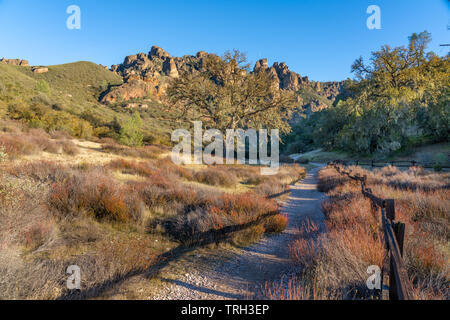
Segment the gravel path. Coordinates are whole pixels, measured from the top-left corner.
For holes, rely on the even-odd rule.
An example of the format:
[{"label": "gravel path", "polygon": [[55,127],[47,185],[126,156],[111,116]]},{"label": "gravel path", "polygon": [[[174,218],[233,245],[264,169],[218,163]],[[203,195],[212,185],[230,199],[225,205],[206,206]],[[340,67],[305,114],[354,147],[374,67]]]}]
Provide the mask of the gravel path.
[{"label": "gravel path", "polygon": [[[231,253],[225,261],[218,262],[216,257],[205,257],[198,255],[191,258],[191,263],[186,260],[185,273],[171,274],[170,279],[162,277],[162,281],[166,283],[152,299],[176,300],[215,300],[251,298],[255,292],[264,285],[266,281],[279,280],[283,274],[287,274],[292,271],[289,260],[288,244],[293,240],[298,233],[299,226],[308,218],[320,223],[324,218],[320,205],[324,195],[317,191],[317,174],[320,167],[308,171],[307,178],[291,187],[291,193],[283,208],[283,212],[289,216],[289,225],[282,234],[266,237],[254,245]],[[203,258],[207,259],[201,263],[194,263]]]}]

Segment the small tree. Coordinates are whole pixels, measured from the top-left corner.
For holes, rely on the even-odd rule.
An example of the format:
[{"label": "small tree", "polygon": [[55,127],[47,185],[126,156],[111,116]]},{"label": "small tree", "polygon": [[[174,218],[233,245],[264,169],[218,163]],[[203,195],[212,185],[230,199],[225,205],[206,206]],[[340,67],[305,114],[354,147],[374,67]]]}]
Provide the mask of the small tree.
[{"label": "small tree", "polygon": [[141,131],[142,124],[142,120],[139,113],[135,112],[132,116],[123,126],[120,133],[120,140],[119,138],[120,143],[130,146],[142,146],[143,142],[143,135]]}]

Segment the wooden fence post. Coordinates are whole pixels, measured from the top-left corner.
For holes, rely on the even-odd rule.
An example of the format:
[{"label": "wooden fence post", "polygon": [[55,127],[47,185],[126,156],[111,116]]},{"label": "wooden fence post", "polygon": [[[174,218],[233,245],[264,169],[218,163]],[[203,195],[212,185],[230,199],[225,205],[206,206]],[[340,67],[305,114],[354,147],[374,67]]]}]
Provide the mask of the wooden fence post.
[{"label": "wooden fence post", "polygon": [[389,299],[392,300],[398,300],[397,290],[397,286],[394,268],[393,265],[393,260],[391,252],[389,252],[390,262],[390,266],[389,285]]},{"label": "wooden fence post", "polygon": [[385,200],[386,215],[388,219],[393,220],[395,220],[395,201],[391,199],[389,199]]},{"label": "wooden fence post", "polygon": [[404,239],[405,233],[405,224],[400,222],[398,222],[394,224],[393,227],[397,241],[399,246],[400,252],[403,258]]}]

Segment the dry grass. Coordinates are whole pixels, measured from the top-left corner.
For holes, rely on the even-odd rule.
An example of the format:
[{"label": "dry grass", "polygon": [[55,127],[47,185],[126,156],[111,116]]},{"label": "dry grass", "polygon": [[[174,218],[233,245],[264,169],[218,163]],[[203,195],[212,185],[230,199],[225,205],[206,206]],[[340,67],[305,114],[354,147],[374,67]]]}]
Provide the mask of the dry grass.
[{"label": "dry grass", "polygon": [[[286,285],[279,291],[280,284],[273,284],[273,289],[267,290],[271,298],[279,294],[281,299],[286,296],[302,299],[373,299],[375,294],[366,288],[366,281],[369,275],[365,272],[370,265],[381,266],[385,252],[379,213],[372,212],[369,200],[362,197],[360,185],[340,175],[334,169],[328,168],[321,171],[319,175],[319,188],[327,192],[328,198],[323,204],[323,210],[326,216],[325,233],[318,233],[318,227],[307,225],[303,226],[301,237],[290,245],[291,258],[298,267],[298,277],[302,279],[299,287],[315,288],[306,292],[296,288],[286,291]],[[368,176],[369,185],[374,193],[384,198],[392,198],[396,200],[396,211],[398,220],[406,223],[405,250],[404,260],[414,289],[413,296],[418,299],[450,299],[449,284],[450,275],[448,266],[449,252],[450,192],[445,186],[448,181],[448,175],[426,172],[416,168],[403,172],[391,167],[371,172],[353,166],[353,172]]]},{"label": "dry grass", "polygon": [[[51,299],[72,297],[65,288],[66,268],[74,264],[82,267],[82,289],[94,296],[113,286],[115,282],[151,268],[158,260],[159,255],[175,247],[224,242],[242,246],[257,240],[265,233],[284,231],[288,219],[281,215],[276,201],[265,196],[285,190],[290,183],[305,174],[297,167],[283,167],[277,176],[260,178],[260,168],[247,166],[216,166],[209,168],[179,167],[166,158],[156,157],[159,147],[134,150],[125,148],[115,152],[130,155],[123,159],[97,149],[97,143],[75,141],[76,147],[60,132],[46,133],[42,131],[10,130],[0,135],[0,139],[14,157],[9,157],[1,163],[0,188],[0,265],[0,299]],[[64,157],[63,161],[57,157],[48,157],[49,152],[62,153],[64,148],[73,155]],[[245,185],[246,193],[235,194],[226,191]],[[80,161],[89,155],[92,161]],[[34,156],[23,157],[26,153]]]},{"label": "dry grass", "polygon": [[237,182],[237,177],[233,173],[223,169],[210,167],[206,169],[196,172],[194,176],[195,181],[209,185],[215,186],[219,186],[230,187],[235,186]]},{"label": "dry grass", "polygon": [[125,156],[130,157],[146,159],[157,159],[161,157],[165,152],[167,152],[166,148],[159,146],[149,146],[133,148],[117,144],[113,139],[107,139],[103,141],[102,148],[103,152],[114,154],[121,156]]},{"label": "dry grass", "polygon": [[53,140],[50,135],[41,129],[29,129],[28,132],[0,133],[0,146],[10,159],[15,159],[22,156],[39,154],[41,152],[46,152],[55,154],[59,154],[63,153],[72,156],[77,155],[79,151],[76,145],[70,140],[62,139],[64,140]]}]

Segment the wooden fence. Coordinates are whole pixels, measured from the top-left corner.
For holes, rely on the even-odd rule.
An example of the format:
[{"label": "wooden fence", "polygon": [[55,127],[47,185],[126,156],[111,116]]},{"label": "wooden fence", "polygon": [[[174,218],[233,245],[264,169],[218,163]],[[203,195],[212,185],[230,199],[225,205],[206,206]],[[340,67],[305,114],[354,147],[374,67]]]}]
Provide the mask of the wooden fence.
[{"label": "wooden fence", "polygon": [[405,224],[400,222],[395,222],[395,201],[391,199],[383,199],[378,197],[373,194],[371,189],[366,186],[367,180],[367,176],[361,176],[358,174],[353,175],[352,171],[345,169],[341,162],[332,162],[328,164],[335,169],[341,174],[346,176],[353,180],[361,183],[362,194],[367,198],[371,200],[372,207],[372,211],[375,215],[380,208],[381,210],[381,220],[386,248],[386,253],[382,268],[382,298],[385,300],[410,300],[411,286],[403,260],[403,247],[405,231]]},{"label": "wooden fence", "polygon": [[333,163],[339,163],[343,165],[350,166],[350,165],[363,166],[375,168],[385,167],[390,165],[401,168],[406,168],[418,166],[425,168],[432,169],[438,167],[442,169],[450,169],[450,163],[441,164],[421,162],[412,160],[394,161],[388,161],[366,160],[340,160]]}]

